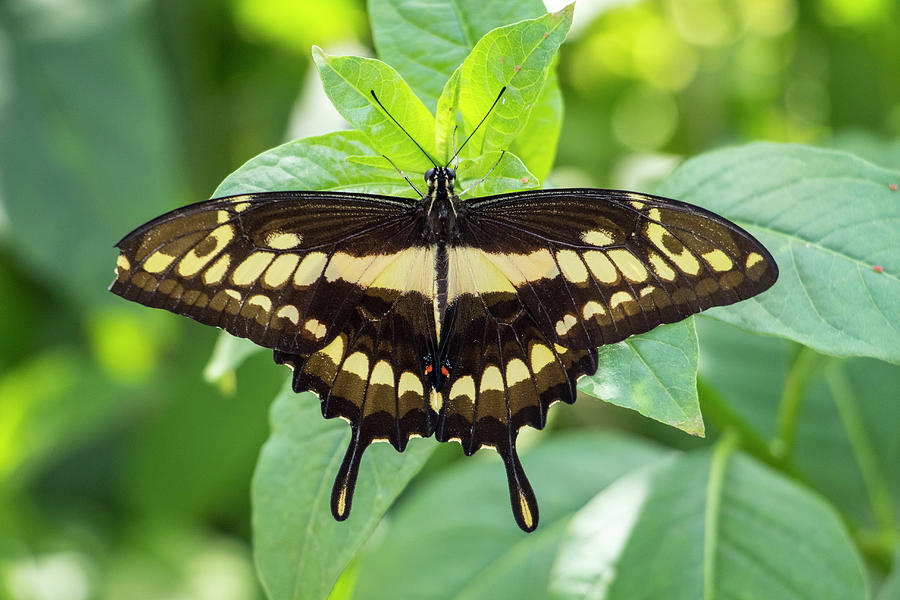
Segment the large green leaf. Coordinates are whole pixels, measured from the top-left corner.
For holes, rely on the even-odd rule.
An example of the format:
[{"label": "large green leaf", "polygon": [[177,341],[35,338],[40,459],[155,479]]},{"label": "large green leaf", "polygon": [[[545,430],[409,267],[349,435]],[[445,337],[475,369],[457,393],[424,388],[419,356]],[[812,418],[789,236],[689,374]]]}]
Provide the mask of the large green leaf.
[{"label": "large green leaf", "polygon": [[413,440],[404,453],[398,453],[387,444],[374,444],[364,455],[354,496],[353,511],[346,522],[336,522],[329,511],[332,482],[348,444],[349,429],[343,420],[323,420],[318,399],[311,393],[296,394],[286,385],[273,404],[271,412],[272,435],[263,448],[257,467],[252,489],[255,558],[262,582],[272,600],[325,599],[346,566],[374,529],[389,506],[424,463],[435,446],[431,440]]},{"label": "large green leaf", "polygon": [[172,117],[165,101],[165,80],[154,57],[154,48],[142,2],[109,3],[98,0],[72,0],[63,6],[29,2],[0,2],[0,37],[7,52],[8,79],[0,84],[0,194],[9,223],[1,234],[36,278],[64,295],[90,304],[114,301],[106,291],[111,280],[115,254],[111,246],[131,228],[177,203],[181,184],[174,164],[177,159]]},{"label": "large green leaf", "polygon": [[[435,157],[433,146],[434,134],[434,119],[430,112],[393,68],[380,60],[351,56],[328,56],[319,47],[313,47],[313,55],[326,93],[338,112],[358,130],[363,132],[377,153],[387,156],[401,169],[415,173],[424,173],[432,164],[428,156]],[[384,107],[379,107],[373,92]]]},{"label": "large green leaf", "polygon": [[361,558],[355,599],[383,598],[388,589],[392,597],[426,599],[470,598],[544,598],[549,570],[565,522],[590,498],[619,477],[660,457],[661,449],[638,440],[592,431],[549,436],[532,448],[522,452],[522,463],[534,486],[540,505],[540,527],[532,534],[523,534],[516,526],[510,511],[506,479],[497,456],[468,458],[426,480],[424,485],[413,490],[387,519],[384,533]]},{"label": "large green leaf", "polygon": [[[452,143],[454,127],[461,125],[456,135],[464,140],[488,113],[503,86],[507,89],[499,102],[462,152],[462,156],[473,157],[487,151],[508,149],[528,122],[532,109],[541,97],[554,57],[571,24],[573,9],[572,4],[560,11],[493,30],[483,37],[451,78],[439,99],[436,111],[437,156],[449,158],[453,153]],[[547,97],[544,102],[551,102],[553,97]],[[536,139],[532,143],[542,143]],[[556,140],[546,140],[554,144]]]},{"label": "large green leaf", "polygon": [[554,566],[551,588],[553,598],[630,599],[639,598],[694,599],[699,598],[849,600],[869,597],[861,561],[835,512],[817,496],[743,456],[732,455],[728,444],[717,447],[716,452],[698,451],[631,474],[603,491],[572,520]]},{"label": "large green leaf", "polygon": [[477,41],[492,29],[525,19],[539,17],[547,12],[540,0],[524,0],[516,2],[487,2],[480,0],[369,0],[368,7],[374,42],[380,58],[394,67],[431,110],[435,109],[445,83],[474,47]]},{"label": "large green leaf", "polygon": [[622,342],[599,348],[599,367],[596,375],[584,377],[579,383],[579,390],[617,405],[636,410],[644,415],[696,435],[703,435],[704,428],[697,395],[696,380],[698,360],[698,347],[692,318],[678,323],[659,327],[645,334],[632,337]]},{"label": "large green leaf", "polygon": [[704,206],[731,219],[758,237],[769,248],[779,265],[780,279],[770,291],[735,306],[713,309],[708,313],[720,319],[761,332],[774,334],[796,340],[826,354],[841,356],[869,356],[900,363],[900,244],[896,243],[900,222],[900,194],[889,186],[900,182],[900,172],[882,169],[848,154],[791,145],[757,144],[714,152],[690,160],[664,181],[659,193]]}]

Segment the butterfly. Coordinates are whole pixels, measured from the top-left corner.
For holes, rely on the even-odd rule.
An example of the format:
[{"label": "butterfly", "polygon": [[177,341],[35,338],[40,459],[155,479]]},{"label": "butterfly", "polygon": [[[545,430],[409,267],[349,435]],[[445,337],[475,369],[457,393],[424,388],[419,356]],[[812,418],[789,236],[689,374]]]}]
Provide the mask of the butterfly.
[{"label": "butterfly", "polygon": [[778,266],[764,246],[741,227],[699,206],[648,194],[592,188],[532,190],[461,200],[455,191],[455,169],[437,164],[424,175],[428,190],[417,199],[359,193],[300,191],[253,193],[213,199],[180,208],[138,227],[116,244],[120,251],[112,292],[133,301],[186,316],[274,350],[274,362],[292,367],[292,390],[316,393],[324,417],[347,419],[353,433],[332,489],[331,510],[337,521],[348,517],[361,458],[370,443],[385,440],[401,453],[412,436],[459,441],[466,456],[485,446],[497,450],[505,465],[512,511],[521,530],[534,531],[539,519],[537,500],[516,452],[516,437],[523,426],[544,427],[551,404],[575,402],[578,379],[597,371],[598,348],[682,319],[710,307],[735,303],[765,291],[777,280]]}]

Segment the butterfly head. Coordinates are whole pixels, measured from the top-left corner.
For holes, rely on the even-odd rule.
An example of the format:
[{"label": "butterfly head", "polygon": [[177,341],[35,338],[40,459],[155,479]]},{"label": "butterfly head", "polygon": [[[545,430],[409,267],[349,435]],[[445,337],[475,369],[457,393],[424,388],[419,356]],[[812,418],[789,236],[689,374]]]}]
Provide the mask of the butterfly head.
[{"label": "butterfly head", "polygon": [[429,187],[429,193],[436,193],[440,195],[442,193],[453,194],[453,187],[456,175],[454,169],[447,167],[438,166],[433,168],[428,169],[425,175],[425,180]]}]

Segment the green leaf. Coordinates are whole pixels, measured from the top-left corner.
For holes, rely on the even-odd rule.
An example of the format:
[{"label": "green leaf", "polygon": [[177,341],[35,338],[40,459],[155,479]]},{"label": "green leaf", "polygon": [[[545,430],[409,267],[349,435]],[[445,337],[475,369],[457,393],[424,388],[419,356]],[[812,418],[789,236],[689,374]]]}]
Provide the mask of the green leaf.
[{"label": "green leaf", "polygon": [[177,202],[182,188],[175,162],[179,159],[164,77],[154,54],[149,11],[137,10],[132,2],[110,4],[93,0],[72,0],[63,7],[36,3],[0,2],[0,45],[10,73],[0,81],[0,196],[8,225],[0,234],[37,280],[42,280],[51,288],[87,304],[115,302],[106,290],[111,280],[115,254],[112,246],[122,235],[145,219],[160,214]]},{"label": "green leaf", "polygon": [[[434,138],[434,118],[401,77],[392,67],[378,60],[352,56],[336,57],[328,56],[319,47],[313,47],[313,55],[326,93],[338,112],[358,130],[364,133],[377,154],[386,155],[401,169],[416,173],[423,173],[432,165],[430,160],[412,140],[418,143],[431,158],[435,156],[432,145]],[[372,90],[385,108],[379,107],[372,95]],[[401,124],[408,134],[404,132],[397,123]]]},{"label": "green leaf", "polygon": [[593,431],[546,436],[538,445],[521,453],[522,463],[534,487],[540,503],[540,527],[532,534],[523,534],[516,526],[509,509],[509,495],[501,462],[496,455],[482,452],[434,475],[404,498],[386,522],[385,533],[361,558],[356,593],[357,600],[383,598],[387,589],[394,597],[423,599],[470,598],[544,598],[550,565],[565,523],[587,500],[621,476],[660,457],[662,450],[641,440]]},{"label": "green leaf", "polygon": [[563,112],[563,100],[555,68],[551,68],[547,81],[538,99],[531,110],[527,123],[519,135],[510,146],[510,150],[522,159],[542,182],[546,179],[554,164],[559,137],[562,128]]},{"label": "green leaf", "polygon": [[698,365],[698,346],[692,318],[676,323],[658,327],[645,334],[634,336],[616,344],[600,347],[599,352],[599,367],[596,374],[582,378],[578,386],[580,390],[611,403],[635,410],[646,416],[683,430],[693,435],[704,436],[704,426],[700,412],[696,386],[696,377]]},{"label": "green leaf", "polygon": [[661,461],[652,467],[628,475],[603,491],[574,518],[563,540],[552,575],[553,599],[600,598],[607,600],[664,597],[668,600],[730,598],[845,600],[868,598],[867,583],[860,559],[834,510],[813,494],[743,456],[734,456],[727,441],[712,453],[704,450]]},{"label": "green leaf", "polygon": [[405,196],[415,195],[401,176],[394,171],[348,162],[349,157],[375,154],[363,133],[356,131],[344,131],[292,141],[257,155],[228,176],[214,192],[213,198],[244,193],[286,190],[307,190],[361,192]]},{"label": "green leaf", "polygon": [[252,485],[254,544],[255,558],[262,582],[270,597],[276,600],[326,598],[343,570],[372,532],[386,510],[420,468],[435,447],[433,442],[413,439],[404,453],[398,453],[387,444],[375,444],[369,448],[363,459],[354,496],[353,511],[346,522],[336,522],[329,511],[332,482],[347,446],[350,431],[344,420],[323,420],[318,399],[311,393],[295,394],[288,383],[275,400],[271,410],[272,433],[262,450]]},{"label": "green leaf", "polygon": [[445,0],[368,0],[368,10],[375,46],[381,59],[395,67],[429,109],[434,110],[445,83],[474,47],[477,41],[491,30],[523,19],[539,17],[547,12],[540,0],[523,0],[515,2],[486,2],[479,0],[459,0],[452,2]]},{"label": "green leaf", "polygon": [[534,174],[529,171],[519,158],[509,152],[504,153],[501,161],[501,152],[495,151],[483,155],[475,159],[467,159],[461,161],[457,170],[458,193],[465,196],[464,200],[477,197],[539,187],[540,181]]},{"label": "green leaf", "polygon": [[[438,156],[449,158],[453,153],[448,141],[452,136],[452,128],[461,119],[460,127],[457,133],[458,139],[464,139],[487,114],[503,86],[507,88],[500,101],[463,151],[463,156],[474,157],[491,150],[508,150],[528,121],[531,110],[540,97],[556,53],[571,24],[573,4],[560,11],[493,30],[479,40],[470,54],[459,68],[459,75],[454,75],[438,103],[437,114],[441,116],[438,133]],[[452,108],[459,114],[457,119],[448,118]]]},{"label": "green leaf", "polygon": [[664,181],[660,194],[704,206],[736,222],[759,238],[774,255],[780,269],[780,279],[770,291],[737,305],[709,310],[708,314],[740,326],[793,339],[823,353],[840,356],[868,356],[900,363],[900,263],[900,245],[895,243],[900,225],[900,195],[888,186],[900,182],[899,172],[885,170],[844,153],[790,145],[758,143],[714,152],[690,160]]}]

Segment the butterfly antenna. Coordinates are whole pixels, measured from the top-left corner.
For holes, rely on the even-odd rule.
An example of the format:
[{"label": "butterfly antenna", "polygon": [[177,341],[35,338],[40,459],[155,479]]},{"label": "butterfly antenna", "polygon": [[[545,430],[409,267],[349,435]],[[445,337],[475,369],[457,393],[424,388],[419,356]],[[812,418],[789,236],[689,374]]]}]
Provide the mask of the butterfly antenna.
[{"label": "butterfly antenna", "polygon": [[507,87],[503,86],[497,97],[480,122],[479,122],[456,152],[454,156],[447,164],[448,165],[459,156],[459,154],[491,113],[495,106],[499,102]]},{"label": "butterfly antenna", "polygon": [[389,162],[394,169],[401,175],[417,194],[421,197],[423,196],[422,194],[411,181],[406,175],[390,158],[383,154],[382,157]]},{"label": "butterfly antenna", "polygon": [[505,154],[505,150],[502,150],[500,156],[488,172],[476,183],[465,190],[459,193],[458,196],[462,196],[479,185],[484,182],[487,178],[500,163],[502,159]]},{"label": "butterfly antenna", "polygon": [[398,127],[420,150],[433,165],[436,169],[438,166],[434,160],[416,140],[406,131],[394,117],[390,114],[377,97],[374,90],[369,90],[374,100],[385,113]]},{"label": "butterfly antenna", "polygon": [[[454,156],[456,159],[456,164],[455,169],[458,169],[459,164],[459,160],[457,146],[457,140],[456,136],[458,128],[458,125],[455,125],[453,131],[453,140]],[[452,163],[452,158],[451,161]]]}]

